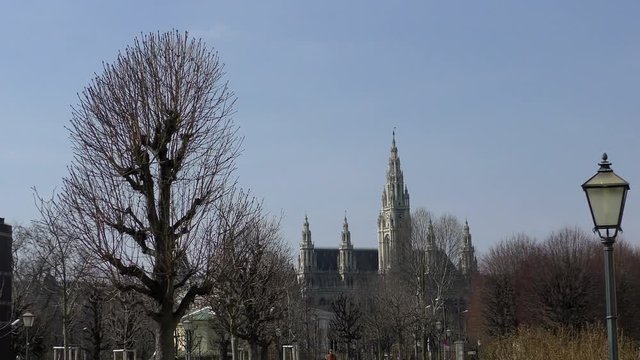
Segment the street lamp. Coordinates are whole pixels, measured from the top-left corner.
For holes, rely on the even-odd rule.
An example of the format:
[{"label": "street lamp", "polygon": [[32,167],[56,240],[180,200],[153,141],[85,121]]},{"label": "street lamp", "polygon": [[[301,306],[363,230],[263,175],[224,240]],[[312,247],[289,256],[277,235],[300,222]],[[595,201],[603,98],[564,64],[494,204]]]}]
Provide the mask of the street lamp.
[{"label": "street lamp", "polygon": [[191,360],[192,342],[192,333],[191,335],[192,328],[192,324],[190,320],[188,318],[181,322],[185,331],[186,351],[186,360]]},{"label": "street lamp", "polygon": [[22,319],[25,329],[25,360],[28,360],[29,356],[29,341],[28,330],[33,326],[35,315],[27,311],[22,315]]},{"label": "street lamp", "polygon": [[451,350],[451,336],[452,332],[450,328],[447,328],[445,332],[446,336],[445,337],[445,344],[446,344],[444,349],[445,359],[449,359],[450,358]]},{"label": "street lamp", "polygon": [[441,336],[442,330],[442,322],[438,320],[437,322],[436,320],[435,326],[437,334],[437,351],[436,358],[441,360],[442,356],[442,340]]},{"label": "street lamp", "polygon": [[617,337],[617,318],[615,284],[613,261],[613,245],[621,224],[626,197],[630,184],[614,173],[606,153],[602,157],[597,173],[586,181],[582,186],[586,194],[594,225],[594,232],[597,232],[604,246],[605,256],[605,286],[607,313],[607,324],[609,347],[609,360],[618,360]]}]

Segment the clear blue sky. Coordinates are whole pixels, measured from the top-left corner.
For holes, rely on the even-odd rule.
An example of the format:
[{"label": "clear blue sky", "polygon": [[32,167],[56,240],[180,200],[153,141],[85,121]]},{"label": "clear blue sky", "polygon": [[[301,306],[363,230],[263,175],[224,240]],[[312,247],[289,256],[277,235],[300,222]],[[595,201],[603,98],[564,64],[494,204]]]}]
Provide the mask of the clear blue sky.
[{"label": "clear blue sky", "polygon": [[239,182],[262,198],[271,213],[282,216],[283,236],[297,249],[304,215],[308,214],[316,246],[336,246],[339,242],[342,218],[347,209],[355,246],[375,247],[377,218],[393,128],[397,126],[397,141],[413,209],[421,205],[436,213],[451,213],[469,221],[476,246],[481,252],[511,233],[522,232],[541,238],[567,224],[589,230],[592,226],[580,184],[595,172],[601,153],[607,150],[616,172],[632,183],[624,222],[625,236],[636,244],[640,237],[640,1],[567,1],[360,1],[7,1],[0,3],[0,168],[0,216],[12,223],[25,223],[37,216],[30,189],[33,185],[45,194],[60,186],[71,158],[67,126],[76,96],[100,68],[141,33],[175,29],[186,30],[215,47],[226,64],[230,84],[238,96],[236,120],[245,139],[243,154],[238,163]]}]

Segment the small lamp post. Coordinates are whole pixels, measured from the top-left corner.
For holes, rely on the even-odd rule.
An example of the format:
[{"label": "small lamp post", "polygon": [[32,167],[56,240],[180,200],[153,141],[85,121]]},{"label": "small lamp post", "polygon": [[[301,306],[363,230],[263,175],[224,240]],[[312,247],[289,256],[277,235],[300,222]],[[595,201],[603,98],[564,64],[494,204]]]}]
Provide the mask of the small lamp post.
[{"label": "small lamp post", "polygon": [[445,359],[449,359],[450,358],[451,350],[451,337],[452,333],[451,329],[447,328],[445,332],[445,343],[446,345],[444,355],[445,353]]},{"label": "small lamp post", "polygon": [[606,153],[602,157],[597,173],[587,180],[582,186],[586,194],[594,225],[594,232],[597,232],[604,246],[606,304],[607,310],[607,324],[609,348],[609,360],[618,360],[617,335],[617,319],[615,279],[613,261],[613,246],[621,224],[629,183],[613,172]]},{"label": "small lamp post", "polygon": [[186,353],[186,360],[191,360],[192,342],[192,324],[190,320],[188,318],[181,322],[185,331],[185,339],[186,345],[185,343]]},{"label": "small lamp post", "polygon": [[27,311],[22,315],[22,319],[25,329],[25,360],[28,360],[29,356],[29,340],[28,331],[33,325],[35,317],[36,316]]},{"label": "small lamp post", "polygon": [[437,349],[436,358],[441,360],[442,356],[442,340],[441,336],[442,330],[442,322],[440,321],[436,321],[435,325],[437,334]]}]

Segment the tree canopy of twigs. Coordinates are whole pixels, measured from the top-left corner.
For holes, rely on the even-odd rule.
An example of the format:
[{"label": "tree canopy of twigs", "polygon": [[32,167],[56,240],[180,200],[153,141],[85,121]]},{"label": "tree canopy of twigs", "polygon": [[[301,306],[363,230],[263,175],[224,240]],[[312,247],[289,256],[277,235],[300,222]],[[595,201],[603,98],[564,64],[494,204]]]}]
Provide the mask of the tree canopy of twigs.
[{"label": "tree canopy of twigs", "polygon": [[225,233],[226,225],[220,204],[235,186],[234,170],[241,144],[232,116],[235,97],[224,78],[223,66],[216,52],[210,50],[200,41],[177,31],[141,35],[109,64],[104,64],[102,73],[96,76],[79,96],[79,102],[73,109],[69,128],[74,157],[60,197],[61,204],[66,210],[66,220],[81,237],[81,244],[121,291],[134,291],[149,298],[154,305],[148,311],[158,325],[156,337],[156,360],[174,359],[173,333],[177,323],[196,296],[208,293],[212,286],[212,253],[218,241]]},{"label": "tree canopy of twigs", "polygon": [[263,213],[261,205],[245,193],[240,192],[235,196],[235,200],[228,203],[228,209],[230,229],[216,255],[216,282],[209,301],[216,310],[217,317],[231,336],[233,357],[237,357],[237,338],[243,339],[249,344],[249,359],[256,359],[262,356],[259,352],[259,348],[265,350],[273,340],[276,324],[285,318],[289,310],[291,284],[295,282],[295,275],[292,269],[287,249],[279,235],[279,223]]}]

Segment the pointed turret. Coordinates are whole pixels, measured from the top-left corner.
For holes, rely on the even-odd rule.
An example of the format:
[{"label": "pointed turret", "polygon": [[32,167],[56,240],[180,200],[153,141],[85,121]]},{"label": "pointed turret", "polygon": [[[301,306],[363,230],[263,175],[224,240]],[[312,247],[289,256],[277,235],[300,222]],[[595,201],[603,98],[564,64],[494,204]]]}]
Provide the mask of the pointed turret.
[{"label": "pointed turret", "polygon": [[311,233],[308,218],[305,214],[305,220],[303,224],[302,237],[300,244],[300,249],[298,258],[299,262],[298,269],[299,267],[299,273],[307,273],[311,272],[315,270],[315,265],[314,246],[311,237]]},{"label": "pointed turret", "polygon": [[462,255],[460,261],[460,271],[465,275],[469,275],[477,270],[477,265],[474,248],[472,244],[472,237],[470,233],[468,222],[469,221],[465,220],[465,224],[463,228],[463,240]]},{"label": "pointed turret", "polygon": [[469,228],[468,222],[469,221],[465,220],[465,224],[463,229],[464,231],[463,240],[464,247],[471,246],[471,236]]},{"label": "pointed turret", "polygon": [[339,250],[339,272],[343,281],[345,285],[350,286],[351,284],[348,274],[354,270],[353,247],[351,243],[351,235],[349,230],[349,226],[347,218],[345,214],[341,239]]},{"label": "pointed turret", "polygon": [[303,224],[302,236],[301,247],[309,247],[313,248],[313,244],[311,240],[311,232],[309,228],[309,224],[307,215],[305,215],[305,220]]},{"label": "pointed turret", "polygon": [[436,244],[434,227],[431,218],[429,218],[429,223],[427,231],[426,248],[426,252],[427,272],[433,271],[436,263],[437,249]]},{"label": "pointed turret", "polygon": [[435,241],[435,233],[432,220],[433,219],[429,218],[429,223],[427,233],[427,250],[435,250],[436,246]]},{"label": "pointed turret", "polygon": [[345,213],[345,215],[343,225],[341,248],[346,247],[351,247],[351,239],[350,235],[349,226],[347,218]]},{"label": "pointed turret", "polygon": [[392,141],[386,174],[386,183],[382,195],[382,208],[378,220],[379,268],[379,272],[383,273],[386,272],[402,263],[403,252],[410,247],[410,215],[409,192],[404,182],[394,130],[392,134]]}]

